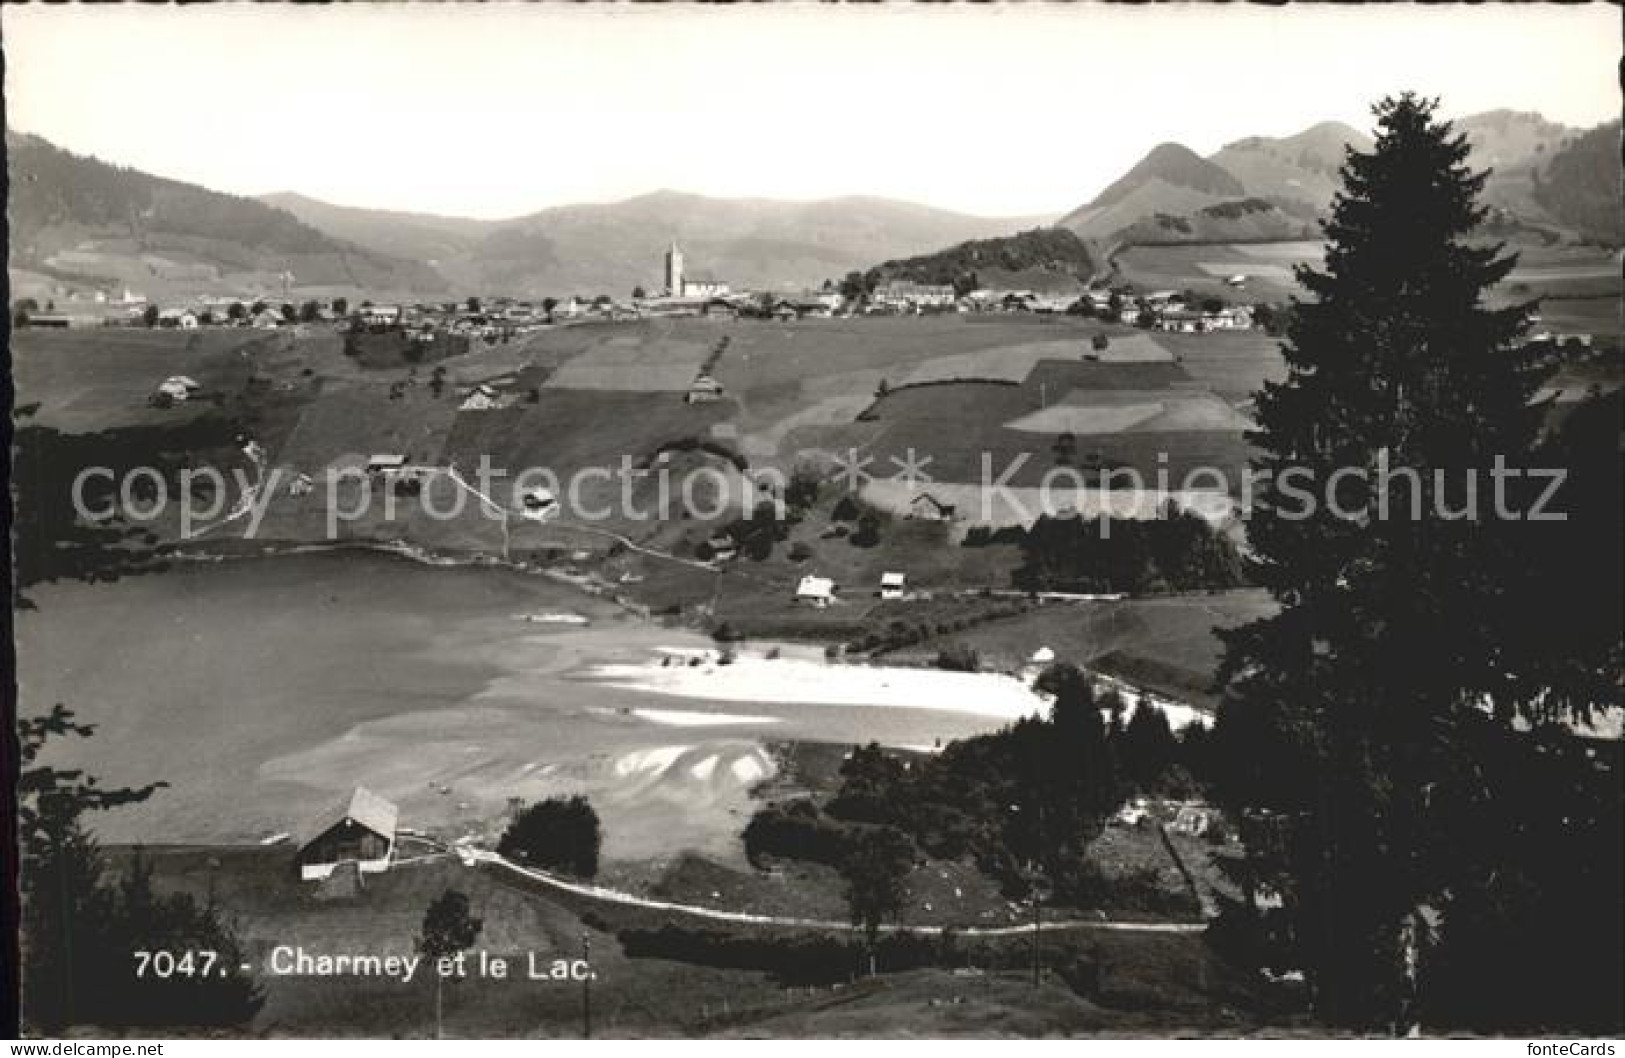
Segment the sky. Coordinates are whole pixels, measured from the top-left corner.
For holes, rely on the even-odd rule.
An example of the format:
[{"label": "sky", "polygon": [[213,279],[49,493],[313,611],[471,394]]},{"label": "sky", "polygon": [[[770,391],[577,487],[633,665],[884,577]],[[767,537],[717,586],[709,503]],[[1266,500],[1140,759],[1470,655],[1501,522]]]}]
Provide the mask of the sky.
[{"label": "sky", "polygon": [[1157,143],[1174,139],[1205,155],[1245,135],[1288,135],[1327,119],[1369,128],[1369,104],[1403,88],[1441,97],[1448,116],[1509,107],[1584,127],[1618,116],[1619,10],[1611,5],[1360,6],[1010,5],[934,7],[523,5],[481,5],[4,6],[8,124],[76,152],[239,195],[291,190],[340,204],[499,219],[571,202],[616,200],[659,189],[793,200],[868,193],[988,216],[1057,215],[1087,201]]}]

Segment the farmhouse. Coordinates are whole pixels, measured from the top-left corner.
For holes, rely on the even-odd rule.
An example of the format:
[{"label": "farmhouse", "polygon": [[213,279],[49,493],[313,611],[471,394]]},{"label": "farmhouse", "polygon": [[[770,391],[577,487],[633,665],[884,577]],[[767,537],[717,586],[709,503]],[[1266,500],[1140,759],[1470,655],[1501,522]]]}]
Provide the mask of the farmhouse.
[{"label": "farmhouse", "polygon": [[556,498],[550,489],[538,487],[524,491],[521,496],[521,515],[528,519],[538,521],[545,520],[560,513]]},{"label": "farmhouse", "polygon": [[188,330],[197,329],[199,322],[197,315],[187,309],[170,309],[161,311],[158,318],[159,327]]},{"label": "farmhouse", "polygon": [[934,521],[951,521],[955,514],[955,505],[943,502],[927,492],[921,492],[910,499],[908,506],[908,517]]},{"label": "farmhouse", "polygon": [[1207,805],[1198,802],[1177,803],[1172,821],[1168,824],[1168,828],[1175,833],[1181,833],[1193,837],[1203,836],[1208,830],[1212,821],[1212,811]]},{"label": "farmhouse", "polygon": [[1203,318],[1202,313],[1180,309],[1168,309],[1157,313],[1155,326],[1157,330],[1174,333],[1195,333],[1203,329]]},{"label": "farmhouse", "polygon": [[1033,295],[1032,305],[1033,311],[1043,314],[1062,314],[1071,309],[1078,299],[1077,294],[1070,292],[1048,292]]},{"label": "farmhouse", "polygon": [[398,811],[395,805],[359,785],[346,800],[318,819],[310,830],[310,836],[299,849],[296,859],[302,880],[326,879],[341,864],[356,863],[361,873],[379,873],[388,869],[394,849]]},{"label": "farmhouse", "polygon": [[734,304],[721,298],[713,298],[704,305],[702,312],[707,318],[723,320],[737,320],[739,316],[739,310]]},{"label": "farmhouse", "polygon": [[1246,306],[1227,306],[1215,312],[1204,312],[1202,319],[1205,330],[1246,330],[1251,328],[1253,322],[1251,312]]},{"label": "farmhouse", "polygon": [[952,285],[938,284],[924,284],[911,281],[891,281],[876,287],[870,302],[900,309],[911,309],[928,306],[939,307],[951,307],[957,298]]},{"label": "farmhouse", "polygon": [[400,323],[402,319],[402,311],[399,305],[363,305],[360,310],[360,315],[363,323],[370,327],[379,327],[390,326]]},{"label": "farmhouse", "polygon": [[404,455],[391,453],[382,453],[369,456],[366,466],[367,473],[374,475],[392,476],[400,474],[405,468],[406,459]]},{"label": "farmhouse", "polygon": [[795,601],[808,604],[816,608],[825,608],[834,602],[835,586],[833,579],[808,574],[802,578],[798,584],[795,595]]},{"label": "farmhouse", "polygon": [[801,318],[831,318],[834,314],[835,305],[831,303],[830,297],[823,295],[805,295],[788,300]]},{"label": "farmhouse", "polygon": [[56,329],[67,329],[85,325],[72,316],[52,313],[54,314],[36,314],[27,316],[26,326],[37,328]]},{"label": "farmhouse", "polygon": [[474,411],[495,409],[501,407],[500,392],[490,385],[482,383],[469,390],[459,407],[460,411]]},{"label": "farmhouse", "polygon": [[280,313],[270,308],[266,308],[252,317],[251,326],[256,329],[270,330],[279,328],[284,322]]},{"label": "farmhouse", "polygon": [[711,376],[702,374],[692,382],[685,397],[686,402],[691,404],[720,400],[724,392],[722,385]]},{"label": "farmhouse", "polygon": [[880,581],[880,597],[884,600],[899,600],[903,598],[906,580],[906,575],[901,572],[883,572]]},{"label": "farmhouse", "polygon": [[201,389],[200,383],[187,376],[171,376],[157,386],[157,393],[175,402],[185,401]]}]

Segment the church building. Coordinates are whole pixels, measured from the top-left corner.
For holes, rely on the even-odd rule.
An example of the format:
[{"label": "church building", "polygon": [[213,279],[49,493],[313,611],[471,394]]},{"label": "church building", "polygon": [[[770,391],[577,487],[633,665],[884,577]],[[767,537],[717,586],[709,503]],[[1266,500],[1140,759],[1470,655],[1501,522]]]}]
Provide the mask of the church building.
[{"label": "church building", "polygon": [[731,291],[727,283],[709,276],[699,275],[690,276],[685,273],[684,255],[674,239],[665,255],[665,276],[667,297],[692,298],[725,296]]}]

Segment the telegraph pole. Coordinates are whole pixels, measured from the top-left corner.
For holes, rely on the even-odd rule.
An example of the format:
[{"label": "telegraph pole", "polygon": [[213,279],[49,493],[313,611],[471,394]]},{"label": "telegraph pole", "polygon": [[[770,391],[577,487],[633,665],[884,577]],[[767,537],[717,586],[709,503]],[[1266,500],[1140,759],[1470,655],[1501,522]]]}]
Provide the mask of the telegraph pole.
[{"label": "telegraph pole", "polygon": [[582,1009],[583,1023],[583,1038],[592,1039],[591,993],[590,988],[592,974],[590,967],[590,935],[584,931],[582,937],[583,964],[586,970],[583,976],[583,1005]]},{"label": "telegraph pole", "polygon": [[1035,884],[1032,894],[1033,925],[1032,962],[1032,983],[1035,990],[1040,986],[1041,980],[1040,941],[1041,916],[1041,895]]}]

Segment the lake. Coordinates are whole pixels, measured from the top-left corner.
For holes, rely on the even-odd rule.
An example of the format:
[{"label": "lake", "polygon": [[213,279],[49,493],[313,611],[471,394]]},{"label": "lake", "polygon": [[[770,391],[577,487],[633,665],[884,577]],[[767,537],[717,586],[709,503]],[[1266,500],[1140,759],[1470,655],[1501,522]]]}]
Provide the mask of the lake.
[{"label": "lake", "polygon": [[[103,584],[66,583],[38,586],[29,594],[39,609],[16,614],[21,710],[38,714],[60,700],[98,729],[90,740],[59,740],[50,759],[87,768],[108,784],[170,783],[148,801],[90,819],[104,842],[252,842],[285,833],[300,837],[313,817],[362,784],[401,806],[401,825],[445,836],[495,839],[511,800],[580,792],[590,796],[604,823],[606,859],[664,858],[687,848],[738,861],[738,836],[752,809],[748,789],[775,769],[765,744],[786,739],[926,746],[1001,726],[998,716],[940,709],[718,700],[609,685],[592,674],[607,667],[656,664],[663,651],[714,648],[708,637],[646,621],[545,577],[490,567],[436,567],[385,554],[347,552],[177,564],[167,571]],[[587,626],[527,622],[522,615],[580,613]]]}]

